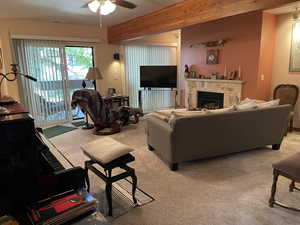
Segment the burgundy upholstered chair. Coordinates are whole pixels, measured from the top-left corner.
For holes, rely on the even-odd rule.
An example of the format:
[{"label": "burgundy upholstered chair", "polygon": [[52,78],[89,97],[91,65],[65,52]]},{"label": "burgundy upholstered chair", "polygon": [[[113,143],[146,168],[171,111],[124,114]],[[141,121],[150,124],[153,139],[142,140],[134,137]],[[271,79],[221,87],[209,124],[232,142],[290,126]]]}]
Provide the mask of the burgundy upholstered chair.
[{"label": "burgundy upholstered chair", "polygon": [[289,104],[293,106],[293,110],[292,110],[290,115],[289,130],[291,133],[293,130],[293,126],[294,108],[295,107],[298,97],[299,91],[298,86],[291,84],[279,84],[274,90],[273,95],[273,99],[280,99],[279,105]]},{"label": "burgundy upholstered chair", "polygon": [[269,206],[272,207],[276,205],[289,209],[297,211],[300,211],[300,209],[296,208],[290,207],[280,202],[275,200],[275,198],[277,183],[279,175],[283,176],[291,180],[290,186],[289,187],[289,191],[292,192],[296,190],[300,191],[300,189],[295,186],[296,181],[298,184],[300,181],[300,152],[297,153],[277,163],[273,164],[273,183],[271,192],[271,196],[269,200]]}]

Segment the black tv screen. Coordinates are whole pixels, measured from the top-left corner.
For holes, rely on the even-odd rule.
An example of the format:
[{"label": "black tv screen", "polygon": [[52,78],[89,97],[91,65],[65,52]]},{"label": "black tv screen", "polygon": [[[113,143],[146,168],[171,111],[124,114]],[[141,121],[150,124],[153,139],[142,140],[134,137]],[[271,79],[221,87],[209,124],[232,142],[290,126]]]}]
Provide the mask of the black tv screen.
[{"label": "black tv screen", "polygon": [[140,86],[146,88],[176,88],[177,86],[177,66],[140,66]]}]

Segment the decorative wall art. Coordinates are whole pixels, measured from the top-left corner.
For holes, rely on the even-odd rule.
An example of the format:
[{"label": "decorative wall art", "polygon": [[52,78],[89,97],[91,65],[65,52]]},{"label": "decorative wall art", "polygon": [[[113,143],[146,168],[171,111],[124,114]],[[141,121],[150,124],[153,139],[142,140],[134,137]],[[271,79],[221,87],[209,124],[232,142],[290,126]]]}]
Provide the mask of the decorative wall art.
[{"label": "decorative wall art", "polygon": [[219,50],[217,49],[210,49],[212,50],[207,50],[207,55],[206,64],[218,64],[219,62]]},{"label": "decorative wall art", "polygon": [[292,30],[291,44],[290,59],[289,70],[291,72],[300,72],[300,22],[293,24],[293,32]]}]

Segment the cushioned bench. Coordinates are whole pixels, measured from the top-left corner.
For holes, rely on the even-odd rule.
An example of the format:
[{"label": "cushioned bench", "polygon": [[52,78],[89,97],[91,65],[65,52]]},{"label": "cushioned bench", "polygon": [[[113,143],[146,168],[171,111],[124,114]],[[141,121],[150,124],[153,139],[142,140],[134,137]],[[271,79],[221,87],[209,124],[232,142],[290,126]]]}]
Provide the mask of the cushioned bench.
[{"label": "cushioned bench", "polygon": [[[135,160],[134,156],[129,153],[135,150],[131,148],[127,145],[121,143],[109,137],[105,137],[89,143],[81,147],[85,155],[86,155],[91,159],[85,162],[85,167],[87,187],[88,191],[90,191],[90,183],[88,175],[88,170],[92,171],[106,183],[106,195],[108,203],[109,208],[108,215],[112,217],[112,183],[130,176],[132,179],[132,193],[133,201],[136,205],[137,201],[135,197],[135,193],[137,185],[137,178],[135,174],[135,170],[126,164]],[[112,170],[118,167],[126,171],[112,177]],[[98,170],[94,165],[95,164],[100,166],[105,170],[105,174]]]}]

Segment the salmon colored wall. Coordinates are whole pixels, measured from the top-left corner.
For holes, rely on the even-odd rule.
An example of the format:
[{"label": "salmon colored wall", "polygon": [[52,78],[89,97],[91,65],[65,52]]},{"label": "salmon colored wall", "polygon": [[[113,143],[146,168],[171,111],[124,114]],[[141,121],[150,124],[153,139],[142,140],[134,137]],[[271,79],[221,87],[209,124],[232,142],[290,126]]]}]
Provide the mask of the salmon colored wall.
[{"label": "salmon colored wall", "polygon": [[[300,72],[289,72],[289,64],[291,44],[293,22],[291,21],[292,15],[290,14],[285,14],[277,16],[277,20],[276,39],[275,45],[272,81],[272,86],[270,92],[271,95],[276,86],[280,84],[296,84],[300,89]],[[294,127],[300,128],[300,95],[298,101],[295,107],[294,123]]]},{"label": "salmon colored wall", "polygon": [[267,13],[263,13],[262,29],[261,34],[261,44],[260,51],[259,66],[259,70],[257,78],[257,94],[256,98],[258,99],[269,100],[271,97],[270,93],[271,87],[272,74],[273,64],[273,60],[275,44],[276,34],[276,15],[271,14]]},{"label": "salmon colored wall", "polygon": [[[225,63],[227,66],[227,72],[235,70],[238,70],[238,66],[241,65],[242,75],[242,80],[246,81],[243,88],[243,97],[256,98],[257,84],[257,79],[260,50],[260,40],[262,21],[262,12],[254,12],[231,17],[211,22],[196,25],[182,29],[181,33],[182,53],[181,69],[183,72],[183,65],[188,64],[192,70],[205,75],[209,75],[213,72],[219,72],[220,74],[224,74]],[[220,50],[219,64],[215,65],[206,65],[206,51],[211,48],[200,46],[190,47],[191,44],[219,40],[222,39],[230,39],[226,45],[212,48]]]}]

